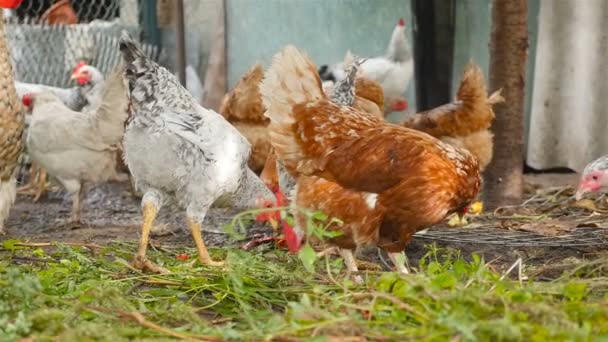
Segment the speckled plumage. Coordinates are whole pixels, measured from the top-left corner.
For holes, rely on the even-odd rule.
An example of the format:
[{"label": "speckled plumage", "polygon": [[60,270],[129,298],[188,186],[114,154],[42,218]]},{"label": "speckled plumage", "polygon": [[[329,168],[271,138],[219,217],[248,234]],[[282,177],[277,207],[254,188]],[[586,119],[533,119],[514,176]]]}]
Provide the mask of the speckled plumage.
[{"label": "speckled plumage", "polygon": [[[3,234],[4,221],[8,215],[16,196],[15,171],[18,164],[18,159],[23,147],[22,136],[25,124],[24,119],[24,109],[16,94],[13,77],[13,72],[9,50],[6,39],[4,27],[4,22],[0,19],[0,234]],[[0,8],[0,16],[3,12]]]},{"label": "speckled plumage", "polygon": [[124,141],[125,160],[135,179],[137,188],[144,192],[143,202],[149,201],[159,208],[165,200],[175,199],[180,206],[186,209],[189,218],[201,223],[212,204],[249,208],[258,205],[259,201],[274,201],[274,196],[263,183],[247,166],[250,153],[250,145],[244,137],[219,114],[200,106],[170,72],[145,56],[135,41],[125,32],[120,39],[120,48],[126,63],[125,79],[128,85],[132,110],[132,116],[127,126]]},{"label": "speckled plumage", "polygon": [[582,174],[588,174],[592,172],[592,171],[601,170],[607,170],[608,168],[608,156],[603,156],[589,163],[584,169]]}]

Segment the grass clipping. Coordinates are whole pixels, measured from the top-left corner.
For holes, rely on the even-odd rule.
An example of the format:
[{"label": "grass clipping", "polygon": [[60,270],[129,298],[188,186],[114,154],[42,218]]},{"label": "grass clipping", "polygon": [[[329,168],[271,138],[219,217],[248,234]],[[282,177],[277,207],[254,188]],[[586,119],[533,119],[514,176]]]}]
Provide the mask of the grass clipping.
[{"label": "grass clipping", "polygon": [[297,256],[273,249],[258,249],[251,253],[240,250],[214,250],[214,257],[224,257],[229,265],[224,269],[199,266],[193,249],[167,249],[150,252],[150,259],[173,272],[162,276],[138,273],[125,266],[137,247],[133,244],[115,243],[105,246],[28,245],[14,241],[5,241],[0,260],[0,340],[16,340],[27,337],[37,340],[112,340],[116,341],[176,339],[198,341],[243,340],[271,340],[280,341],[321,340],[350,341],[414,339],[437,340],[591,340],[599,336],[608,337],[608,303],[605,261],[596,260],[593,267],[578,266],[552,282],[516,279],[496,272],[478,256],[463,259],[456,251],[431,249],[418,265],[418,273],[409,276],[369,271],[364,274],[364,283],[356,286],[345,276],[341,260],[326,257],[315,264],[313,272],[307,270]]}]

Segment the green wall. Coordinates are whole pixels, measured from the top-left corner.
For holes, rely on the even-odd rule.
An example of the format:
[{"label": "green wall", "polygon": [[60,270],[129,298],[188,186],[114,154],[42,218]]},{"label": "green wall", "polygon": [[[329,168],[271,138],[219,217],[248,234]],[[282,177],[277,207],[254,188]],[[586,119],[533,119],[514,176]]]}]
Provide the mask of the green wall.
[{"label": "green wall", "polygon": [[[260,62],[267,66],[273,54],[287,44],[291,43],[307,51],[317,65],[333,63],[342,60],[346,51],[350,48],[353,53],[362,56],[375,56],[384,54],[393,29],[400,16],[405,19],[411,43],[412,39],[412,21],[410,0],[227,0],[227,20],[228,86],[232,87],[244,72],[255,62]],[[415,108],[415,90],[412,82],[406,94],[411,108]]]}]

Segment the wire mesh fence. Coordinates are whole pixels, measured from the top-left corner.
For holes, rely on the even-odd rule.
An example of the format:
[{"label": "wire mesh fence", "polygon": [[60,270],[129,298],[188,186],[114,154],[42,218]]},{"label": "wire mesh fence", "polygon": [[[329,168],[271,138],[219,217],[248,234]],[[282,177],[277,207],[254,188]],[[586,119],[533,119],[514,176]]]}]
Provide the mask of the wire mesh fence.
[{"label": "wire mesh fence", "polygon": [[[142,28],[138,25],[141,1],[133,0],[24,0],[18,9],[12,12],[7,19],[6,29],[14,65],[16,81],[62,87],[72,86],[70,78],[71,72],[78,62],[83,61],[96,67],[105,74],[120,62],[120,54],[118,48],[118,38],[123,29],[127,29],[133,34],[138,35]],[[160,54],[159,48],[144,44],[144,49],[149,56],[157,60]]]}]

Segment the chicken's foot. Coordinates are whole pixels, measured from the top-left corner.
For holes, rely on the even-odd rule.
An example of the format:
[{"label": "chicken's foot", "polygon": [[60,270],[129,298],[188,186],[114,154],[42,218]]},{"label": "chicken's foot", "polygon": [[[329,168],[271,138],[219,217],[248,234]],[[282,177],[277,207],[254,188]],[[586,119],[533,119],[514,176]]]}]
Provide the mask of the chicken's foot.
[{"label": "chicken's foot", "polygon": [[34,196],[33,200],[34,202],[38,202],[42,195],[46,192],[47,188],[47,171],[43,168],[39,168],[38,171],[38,175],[36,185],[36,189],[34,192]]},{"label": "chicken's foot", "polygon": [[400,252],[396,253],[388,253],[388,255],[392,262],[395,266],[396,267],[398,272],[405,274],[409,274],[409,271],[406,265],[405,266],[406,257],[404,252]]},{"label": "chicken's foot", "polygon": [[188,224],[191,231],[192,236],[195,242],[199,255],[199,259],[202,264],[212,266],[223,266],[225,263],[221,261],[213,261],[210,256],[202,236],[201,229],[201,224],[191,218],[188,218]]},{"label": "chicken's foot", "polygon": [[362,284],[363,282],[363,278],[358,273],[358,269],[357,265],[356,260],[352,252],[352,250],[340,248],[340,252],[344,260],[345,265],[347,269],[348,273],[353,275],[353,281],[357,284]]},{"label": "chicken's foot", "polygon": [[143,221],[141,231],[141,235],[137,254],[136,254],[132,263],[133,267],[142,270],[149,270],[158,273],[169,273],[168,270],[153,263],[146,258],[146,253],[151,229],[155,220],[158,210],[155,204],[151,202],[143,202]]},{"label": "chicken's foot", "polygon": [[34,196],[34,202],[37,202],[46,191],[47,189],[47,174],[46,170],[42,168],[35,164],[30,167],[29,176],[29,180],[27,184],[17,189],[17,193]]},{"label": "chicken's foot", "polygon": [[337,247],[334,246],[330,247],[329,247],[315,254],[317,258],[321,258],[327,255],[333,255],[338,253],[339,251],[339,249]]}]

